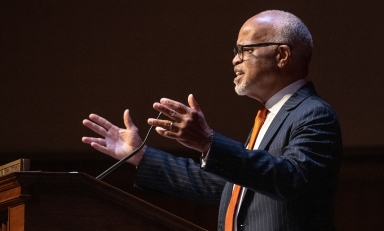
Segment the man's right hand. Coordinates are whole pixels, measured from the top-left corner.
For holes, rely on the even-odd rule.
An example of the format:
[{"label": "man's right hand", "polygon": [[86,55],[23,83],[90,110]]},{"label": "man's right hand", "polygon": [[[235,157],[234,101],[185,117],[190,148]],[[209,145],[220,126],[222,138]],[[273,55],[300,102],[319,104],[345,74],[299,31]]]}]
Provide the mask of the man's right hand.
[{"label": "man's right hand", "polygon": [[[104,138],[87,137],[83,137],[82,140],[85,143],[90,144],[93,148],[114,158],[119,160],[122,159],[131,153],[137,148],[141,145],[142,141],[138,133],[138,129],[133,123],[131,118],[129,114],[129,110],[125,110],[124,115],[124,123],[126,127],[125,129],[117,127],[105,119],[95,114],[90,114],[89,116],[90,120],[87,119],[83,120],[83,124],[90,129],[103,137]],[[145,145],[137,154],[128,160],[128,162],[137,166],[138,166],[146,149]]]}]

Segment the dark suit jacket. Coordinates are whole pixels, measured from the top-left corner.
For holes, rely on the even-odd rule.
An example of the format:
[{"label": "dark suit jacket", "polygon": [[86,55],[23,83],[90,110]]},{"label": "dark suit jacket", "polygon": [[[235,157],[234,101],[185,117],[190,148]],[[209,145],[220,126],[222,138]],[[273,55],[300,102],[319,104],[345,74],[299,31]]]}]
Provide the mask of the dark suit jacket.
[{"label": "dark suit jacket", "polygon": [[188,159],[178,158],[152,148],[148,148],[140,165],[136,181],[137,186],[161,191],[172,195],[185,197],[209,203],[218,203],[221,194],[218,226],[218,230],[224,230],[225,213],[232,193],[233,182],[248,188],[238,216],[238,230],[260,231],[283,230],[333,230],[333,200],[336,187],[341,147],[341,133],[337,117],[329,105],[318,97],[311,82],[307,84],[290,97],[275,117],[267,131],[260,145],[258,150],[247,150],[242,143],[237,142],[215,132],[213,141],[204,171],[200,169],[200,165]]}]

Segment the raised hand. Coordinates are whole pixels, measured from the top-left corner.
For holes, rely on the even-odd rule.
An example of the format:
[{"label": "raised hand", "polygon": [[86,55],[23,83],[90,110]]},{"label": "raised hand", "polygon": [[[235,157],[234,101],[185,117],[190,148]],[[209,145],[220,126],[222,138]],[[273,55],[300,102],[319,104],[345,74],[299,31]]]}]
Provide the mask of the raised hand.
[{"label": "raised hand", "polygon": [[156,131],[162,136],[176,140],[185,146],[203,152],[207,152],[210,148],[213,132],[209,127],[199,106],[191,93],[188,98],[189,107],[181,103],[165,98],[161,99],[159,103],[154,103],[153,108],[169,117],[172,121],[166,120],[161,120],[152,118],[148,119],[148,124],[156,126]]},{"label": "raised hand", "polygon": [[[120,128],[114,125],[105,119],[95,114],[90,114],[90,120],[87,119],[83,120],[83,124],[87,127],[101,136],[103,138],[87,137],[83,137],[82,140],[85,143],[90,144],[93,148],[114,158],[119,160],[124,158],[141,145],[142,141],[138,133],[138,129],[133,123],[129,114],[129,110],[125,110],[123,118],[126,128]],[[137,166],[141,160],[146,147],[144,146],[137,154],[128,160],[128,162]]]}]

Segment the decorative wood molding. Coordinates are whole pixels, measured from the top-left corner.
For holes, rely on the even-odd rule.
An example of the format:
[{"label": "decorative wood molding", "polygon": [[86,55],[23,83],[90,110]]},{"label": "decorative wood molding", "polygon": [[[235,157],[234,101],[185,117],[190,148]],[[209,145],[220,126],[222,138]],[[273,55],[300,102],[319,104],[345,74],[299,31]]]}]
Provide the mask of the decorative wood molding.
[{"label": "decorative wood molding", "polygon": [[29,159],[21,159],[14,161],[1,166],[0,167],[0,176],[2,176],[15,172],[25,171],[29,171],[30,169],[30,163]]}]

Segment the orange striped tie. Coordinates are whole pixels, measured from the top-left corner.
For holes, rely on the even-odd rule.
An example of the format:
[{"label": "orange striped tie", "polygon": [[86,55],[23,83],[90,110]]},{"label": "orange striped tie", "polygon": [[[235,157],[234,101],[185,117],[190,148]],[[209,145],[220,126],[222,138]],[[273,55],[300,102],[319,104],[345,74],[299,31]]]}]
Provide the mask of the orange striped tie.
[{"label": "orange striped tie", "polygon": [[[227,211],[226,215],[225,226],[225,231],[233,231],[234,221],[236,208],[239,200],[242,188],[242,186],[235,184]],[[269,111],[265,108],[264,104],[259,110],[255,119],[255,121],[252,133],[248,145],[248,150],[252,150],[256,141],[257,136],[266,118],[267,112]]]}]

